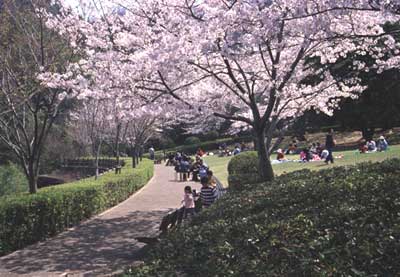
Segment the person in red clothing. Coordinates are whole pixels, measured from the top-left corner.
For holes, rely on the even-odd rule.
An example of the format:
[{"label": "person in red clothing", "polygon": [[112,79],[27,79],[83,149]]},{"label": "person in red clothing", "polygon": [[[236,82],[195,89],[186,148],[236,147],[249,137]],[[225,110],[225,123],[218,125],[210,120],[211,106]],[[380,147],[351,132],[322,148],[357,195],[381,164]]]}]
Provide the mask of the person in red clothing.
[{"label": "person in red clothing", "polygon": [[279,161],[281,161],[285,160],[285,156],[282,150],[283,149],[278,149],[277,152],[277,158],[275,158]]},{"label": "person in red clothing", "polygon": [[204,156],[205,153],[204,152],[201,148],[198,148],[197,152],[195,153],[200,157]]}]

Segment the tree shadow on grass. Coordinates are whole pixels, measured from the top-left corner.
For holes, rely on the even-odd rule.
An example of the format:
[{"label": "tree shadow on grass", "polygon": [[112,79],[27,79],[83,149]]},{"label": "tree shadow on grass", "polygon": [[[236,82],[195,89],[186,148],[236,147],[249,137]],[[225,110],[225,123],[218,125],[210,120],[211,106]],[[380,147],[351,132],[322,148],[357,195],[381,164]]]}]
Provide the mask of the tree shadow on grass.
[{"label": "tree shadow on grass", "polygon": [[40,272],[54,273],[61,272],[77,273],[89,276],[111,273],[142,259],[144,254],[143,247],[145,244],[138,242],[135,237],[146,236],[150,237],[158,235],[158,228],[162,217],[169,211],[163,210],[161,211],[138,211],[132,212],[123,217],[107,219],[97,218],[78,226],[74,229],[63,233],[52,239],[26,248],[4,257],[0,259],[0,276],[2,271],[4,271],[20,274],[28,274],[37,273],[36,276],[40,275]]}]

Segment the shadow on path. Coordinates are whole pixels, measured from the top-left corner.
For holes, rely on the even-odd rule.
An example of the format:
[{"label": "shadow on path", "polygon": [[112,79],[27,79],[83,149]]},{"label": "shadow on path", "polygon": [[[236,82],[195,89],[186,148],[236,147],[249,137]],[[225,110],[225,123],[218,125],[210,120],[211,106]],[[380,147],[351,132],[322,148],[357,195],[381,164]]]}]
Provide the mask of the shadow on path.
[{"label": "shadow on path", "polygon": [[143,256],[145,244],[137,241],[135,237],[153,237],[157,235],[159,226],[162,219],[170,210],[175,209],[181,205],[184,187],[189,184],[195,189],[199,189],[201,184],[190,182],[177,182],[171,181],[174,176],[173,168],[160,165],[156,165],[154,178],[141,190],[117,206],[94,218],[74,228],[46,241],[31,246],[0,258],[0,276],[53,276],[100,276],[110,274],[141,260]]},{"label": "shadow on path", "polygon": [[[114,271],[141,259],[144,251],[139,251],[145,245],[136,241],[135,237],[145,234],[149,236],[157,234],[160,221],[167,211],[163,210],[161,211],[134,211],[123,217],[108,219],[95,219],[62,234],[53,239],[37,244],[4,257],[0,259],[1,267],[9,272],[20,274],[33,274],[42,276],[40,272],[55,273],[71,273],[78,272],[83,275],[87,274],[92,275],[96,270],[96,275]],[[0,271],[0,276],[4,275]]]}]

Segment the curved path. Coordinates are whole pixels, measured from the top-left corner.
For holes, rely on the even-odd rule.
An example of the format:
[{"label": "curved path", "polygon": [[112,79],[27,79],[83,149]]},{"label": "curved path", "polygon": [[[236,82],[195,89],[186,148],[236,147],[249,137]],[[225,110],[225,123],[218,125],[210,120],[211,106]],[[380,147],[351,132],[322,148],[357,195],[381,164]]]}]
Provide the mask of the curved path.
[{"label": "curved path", "polygon": [[145,244],[138,242],[134,237],[147,237],[156,236],[161,219],[169,210],[178,208],[183,197],[184,186],[189,185],[196,189],[200,188],[199,183],[175,181],[173,168],[162,165],[155,165],[155,175],[145,187],[124,202],[96,217],[51,239],[31,246],[0,258],[0,276],[109,276],[127,266],[140,261],[143,254],[142,248]]}]

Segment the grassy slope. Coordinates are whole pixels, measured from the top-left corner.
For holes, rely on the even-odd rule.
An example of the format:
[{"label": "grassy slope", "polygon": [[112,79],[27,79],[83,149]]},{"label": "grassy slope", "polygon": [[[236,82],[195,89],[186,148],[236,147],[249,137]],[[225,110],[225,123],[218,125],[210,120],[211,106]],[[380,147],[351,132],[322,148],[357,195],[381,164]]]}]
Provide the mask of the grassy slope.
[{"label": "grassy slope", "polygon": [[[275,174],[279,175],[283,173],[290,172],[297,170],[304,169],[317,170],[337,166],[350,165],[362,162],[368,162],[366,161],[377,162],[390,158],[394,158],[396,157],[400,158],[400,145],[394,145],[386,152],[381,153],[359,154],[356,150],[340,152],[334,152],[334,156],[343,155],[343,159],[336,159],[335,164],[333,165],[327,165],[323,162],[318,162],[302,163],[292,162],[273,165]],[[214,174],[226,187],[228,184],[227,179],[228,175],[227,168],[228,163],[231,157],[206,156],[204,159],[214,173]],[[299,159],[299,155],[287,155],[287,159]],[[275,153],[271,158],[275,159]]]}]

